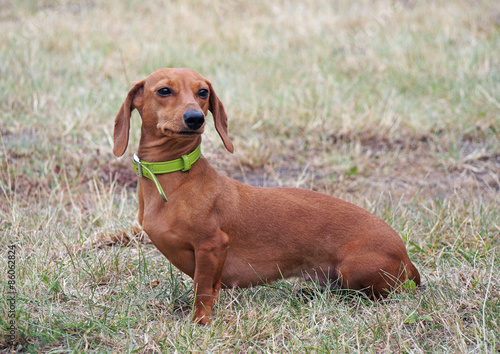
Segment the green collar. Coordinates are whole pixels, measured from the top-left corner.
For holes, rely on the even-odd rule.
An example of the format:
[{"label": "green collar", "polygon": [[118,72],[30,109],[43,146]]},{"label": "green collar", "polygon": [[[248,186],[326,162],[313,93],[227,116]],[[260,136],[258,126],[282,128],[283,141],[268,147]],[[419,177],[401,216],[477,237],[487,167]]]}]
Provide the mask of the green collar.
[{"label": "green collar", "polygon": [[179,171],[185,172],[190,170],[191,166],[201,157],[201,145],[199,145],[194,151],[189,154],[181,156],[181,158],[165,162],[147,162],[143,161],[134,153],[133,160],[135,173],[140,177],[146,177],[154,182],[164,202],[167,202],[167,198],[158,180],[155,175],[160,174],[164,174]]}]

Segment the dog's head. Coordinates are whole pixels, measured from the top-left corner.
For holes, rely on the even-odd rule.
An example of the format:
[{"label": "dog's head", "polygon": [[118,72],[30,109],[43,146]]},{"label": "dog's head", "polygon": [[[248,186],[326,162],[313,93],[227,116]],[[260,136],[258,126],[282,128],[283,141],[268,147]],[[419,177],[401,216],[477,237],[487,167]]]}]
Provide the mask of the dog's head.
[{"label": "dog's head", "polygon": [[123,155],[128,145],[131,113],[136,108],[141,115],[143,132],[154,137],[168,138],[180,140],[191,140],[199,136],[203,133],[205,125],[205,118],[208,111],[212,112],[216,129],[228,151],[232,153],[234,149],[232,144],[228,137],[227,117],[222,103],[218,98],[210,82],[191,69],[178,69],[166,68],[155,71],[145,79],[133,85],[129,92],[116,117],[114,129],[114,144],[113,153],[117,156]]}]

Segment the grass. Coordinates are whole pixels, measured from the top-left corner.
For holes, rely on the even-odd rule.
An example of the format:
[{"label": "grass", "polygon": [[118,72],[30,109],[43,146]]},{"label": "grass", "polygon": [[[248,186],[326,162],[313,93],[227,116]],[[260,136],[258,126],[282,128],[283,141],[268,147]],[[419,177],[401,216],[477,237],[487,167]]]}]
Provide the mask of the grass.
[{"label": "grass", "polygon": [[[159,2],[38,0],[3,2],[0,8],[0,243],[0,287],[8,295],[8,245],[16,245],[15,347],[9,346],[9,296],[0,299],[0,350],[34,352],[396,352],[494,352],[500,350],[500,130],[500,7],[496,1],[343,1],[163,1]],[[141,79],[157,67],[192,67],[211,80],[229,115],[230,135],[237,149],[233,157],[225,153],[213,127],[208,127],[202,151],[220,172],[255,185],[285,185],[317,190],[355,202],[387,221],[405,240],[410,256],[423,275],[423,289],[392,294],[387,300],[374,303],[321,292],[310,302],[303,302],[295,295],[305,284],[291,280],[252,289],[223,291],[212,325],[202,328],[191,324],[192,282],[169,264],[152,245],[133,238],[130,244],[91,244],[96,234],[119,235],[132,227],[137,209],[136,178],[131,169],[131,156],[138,144],[139,118],[134,114],[130,147],[124,158],[116,160],[111,153],[113,119],[132,81]]]}]

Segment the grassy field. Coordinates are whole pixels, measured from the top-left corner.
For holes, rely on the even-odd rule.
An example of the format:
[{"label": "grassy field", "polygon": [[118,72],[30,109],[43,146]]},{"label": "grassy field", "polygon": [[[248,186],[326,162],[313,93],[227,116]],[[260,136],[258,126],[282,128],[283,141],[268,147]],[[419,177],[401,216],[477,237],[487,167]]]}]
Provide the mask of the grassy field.
[{"label": "grassy field", "polygon": [[[389,1],[307,0],[247,1],[29,0],[0,0],[0,351],[61,352],[496,352],[500,351],[500,7],[498,0]],[[292,280],[252,289],[223,291],[212,325],[201,328],[191,323],[192,281],[170,265],[151,244],[128,235],[128,244],[112,237],[131,229],[137,212],[136,183],[130,157],[137,147],[140,121],[136,113],[133,117],[130,149],[118,160],[111,153],[113,120],[132,83],[160,67],[191,67],[211,80],[228,113],[235,155],[226,154],[211,122],[204,137],[203,153],[221,173],[257,186],[295,186],[324,192],[356,203],[387,221],[403,238],[426,286],[417,291],[398,292],[377,303],[322,292],[305,304],[295,294],[306,284]]]}]

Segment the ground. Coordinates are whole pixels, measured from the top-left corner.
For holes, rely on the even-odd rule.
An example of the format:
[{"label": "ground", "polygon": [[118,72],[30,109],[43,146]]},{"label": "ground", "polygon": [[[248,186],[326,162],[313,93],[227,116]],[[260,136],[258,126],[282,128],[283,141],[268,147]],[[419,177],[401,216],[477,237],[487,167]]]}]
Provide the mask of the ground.
[{"label": "ground", "polygon": [[[276,352],[348,352],[499,351],[500,338],[500,211],[500,8],[496,1],[325,1],[163,1],[157,2],[44,0],[35,2],[10,2],[0,6],[0,211],[0,286],[5,292],[0,301],[0,351],[57,352],[201,352],[267,351]],[[295,295],[306,285],[295,279],[252,289],[223,291],[211,326],[199,327],[191,324],[192,281],[173,267],[149,242],[134,232],[137,178],[132,170],[131,157],[137,147],[141,120],[133,113],[130,147],[120,160],[112,155],[112,122],[132,83],[162,67],[191,67],[210,79],[229,116],[229,134],[235,146],[235,155],[225,152],[209,117],[201,151],[219,172],[252,185],[299,187],[323,192],[356,203],[385,220],[405,241],[410,257],[422,274],[424,286],[416,290],[409,285],[379,303],[321,291],[308,303]],[[15,318],[14,342],[10,337],[10,318]],[[8,271],[15,266],[14,284]]]}]

